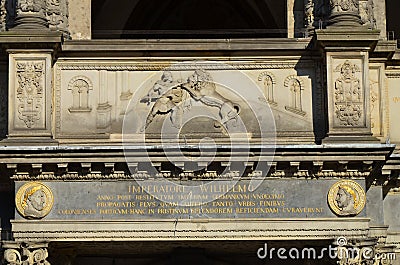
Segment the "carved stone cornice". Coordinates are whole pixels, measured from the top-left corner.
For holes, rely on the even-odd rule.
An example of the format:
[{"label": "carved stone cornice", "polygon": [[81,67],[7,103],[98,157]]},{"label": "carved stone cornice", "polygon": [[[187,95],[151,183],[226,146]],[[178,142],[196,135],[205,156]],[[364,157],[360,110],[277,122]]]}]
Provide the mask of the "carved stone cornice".
[{"label": "carved stone cornice", "polygon": [[[368,178],[385,163],[394,146],[390,145],[370,144],[363,145],[344,145],[318,146],[309,145],[277,147],[273,155],[274,159],[268,170],[256,167],[257,161],[261,161],[273,153],[261,153],[257,146],[251,147],[251,158],[239,151],[235,151],[230,154],[237,161],[246,161],[246,174],[242,175],[233,169],[222,174],[215,171],[195,172],[188,170],[178,170],[172,171],[167,168],[163,168],[161,164],[168,161],[167,157],[160,156],[161,149],[149,149],[147,153],[140,147],[131,147],[125,150],[126,154],[119,146],[76,147],[72,146],[57,146],[37,148],[12,147],[0,148],[0,162],[8,165],[6,170],[12,179],[17,181],[30,180],[98,180],[153,179],[161,178],[202,180],[219,178],[226,179],[241,178],[245,179],[270,177],[281,178],[355,178],[359,177]],[[229,167],[230,163],[226,162],[227,149],[219,148],[213,162],[221,168]],[[157,174],[139,170],[144,156],[148,157],[158,168]],[[198,150],[194,146],[182,152],[194,156]],[[130,164],[127,165],[125,155],[129,155]],[[80,157],[85,157],[86,162],[82,163]],[[29,151],[30,149],[33,155],[25,156]],[[181,161],[184,168],[186,163]],[[167,147],[164,151],[169,152]]]}]

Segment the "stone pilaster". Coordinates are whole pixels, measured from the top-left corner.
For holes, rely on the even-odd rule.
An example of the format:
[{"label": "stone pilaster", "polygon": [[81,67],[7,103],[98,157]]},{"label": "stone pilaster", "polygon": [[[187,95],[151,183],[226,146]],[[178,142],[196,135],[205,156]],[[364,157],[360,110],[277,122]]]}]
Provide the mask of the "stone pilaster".
[{"label": "stone pilaster", "polygon": [[129,72],[127,71],[122,71],[122,89],[120,97],[120,99],[122,107],[120,113],[120,115],[124,115],[130,99],[131,99],[133,94],[131,93],[130,89],[130,85],[129,80],[130,82],[129,76]]},{"label": "stone pilaster", "polygon": [[9,138],[23,137],[28,138],[51,138],[51,82],[52,78],[51,61],[51,54],[52,50],[8,50],[9,54]]},{"label": "stone pilaster", "polygon": [[97,108],[97,129],[99,133],[108,133],[111,126],[111,106],[108,101],[107,93],[108,79],[108,72],[105,70],[100,70],[99,73],[99,102]]},{"label": "stone pilaster", "polygon": [[16,16],[13,30],[49,30],[48,26],[48,22],[46,18],[46,0],[16,0]]},{"label": "stone pilaster", "polygon": [[349,52],[337,51],[330,51],[326,53],[327,61],[327,78],[329,134],[330,137],[340,136],[347,137],[351,135],[354,136],[369,137],[372,135],[371,131],[369,99],[370,91],[368,72],[368,51]]},{"label": "stone pilaster", "polygon": [[[333,26],[326,29],[316,30],[316,36],[319,43],[324,51],[326,66],[326,78],[328,114],[328,137],[325,141],[335,140],[352,142],[357,141],[363,141],[378,140],[372,137],[371,124],[369,70],[369,54],[379,39],[379,31],[375,30],[369,30],[363,26],[351,28]],[[338,17],[343,19],[346,21],[345,17]]]},{"label": "stone pilaster", "polygon": [[36,243],[31,242],[27,243],[11,242],[5,242],[2,246],[3,249],[5,249],[4,254],[3,261],[5,265],[51,265],[47,260],[48,256],[48,250],[47,252],[48,243]]},{"label": "stone pilaster", "polygon": [[328,27],[354,27],[361,26],[362,24],[359,13],[359,0],[330,0],[330,14],[328,20]]}]

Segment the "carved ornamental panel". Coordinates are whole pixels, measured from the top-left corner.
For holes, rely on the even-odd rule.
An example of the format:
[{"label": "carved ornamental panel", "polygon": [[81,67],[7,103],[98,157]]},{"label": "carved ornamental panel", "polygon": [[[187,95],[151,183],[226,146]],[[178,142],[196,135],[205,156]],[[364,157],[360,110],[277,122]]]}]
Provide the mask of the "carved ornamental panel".
[{"label": "carved ornamental panel", "polygon": [[10,55],[10,68],[13,74],[9,81],[9,98],[10,102],[9,107],[9,130],[10,136],[18,135],[19,136],[42,136],[50,134],[50,103],[51,87],[50,54],[30,54],[16,53]]},{"label": "carved ornamental panel", "polygon": [[[370,134],[369,90],[368,69],[363,56],[352,54],[347,55],[343,54],[340,55],[335,53],[327,57],[330,62],[328,68],[329,87],[328,88],[330,127],[330,132],[336,128],[346,128],[351,129],[353,133]],[[345,133],[339,129],[337,133]]]}]

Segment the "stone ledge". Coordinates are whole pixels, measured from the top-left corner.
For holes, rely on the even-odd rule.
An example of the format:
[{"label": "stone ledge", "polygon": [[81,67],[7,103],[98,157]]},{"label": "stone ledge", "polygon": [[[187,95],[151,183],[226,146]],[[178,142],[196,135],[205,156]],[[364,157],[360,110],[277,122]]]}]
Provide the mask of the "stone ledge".
[{"label": "stone ledge", "polygon": [[0,32],[0,43],[5,44],[17,44],[26,43],[30,44],[35,43],[58,43],[62,42],[63,37],[62,33],[54,31],[49,31],[29,30],[20,30],[16,31],[10,31]]},{"label": "stone ledge", "polygon": [[308,218],[304,219],[281,219],[277,220],[259,219],[209,219],[200,223],[198,220],[154,220],[130,222],[116,221],[70,221],[66,222],[58,221],[12,221],[14,237],[16,241],[23,241],[28,239],[32,241],[94,241],[115,240],[128,241],[159,240],[232,240],[303,240],[334,239],[341,235],[350,238],[367,237],[369,232],[369,218]]},{"label": "stone ledge", "polygon": [[225,50],[281,50],[300,50],[304,51],[309,45],[311,41],[311,38],[295,38],[291,39],[285,38],[265,38],[249,39],[243,38],[245,39],[146,39],[128,40],[124,39],[116,40],[69,40],[65,41],[62,47],[64,51],[148,51],[155,51],[159,50],[166,51],[194,51]]},{"label": "stone ledge", "polygon": [[342,28],[336,28],[322,29],[316,30],[316,38],[320,45],[325,48],[330,47],[328,48],[346,49],[347,47],[366,48],[374,49],[378,42],[380,37],[380,30],[370,30],[363,28],[348,28],[344,27]]}]

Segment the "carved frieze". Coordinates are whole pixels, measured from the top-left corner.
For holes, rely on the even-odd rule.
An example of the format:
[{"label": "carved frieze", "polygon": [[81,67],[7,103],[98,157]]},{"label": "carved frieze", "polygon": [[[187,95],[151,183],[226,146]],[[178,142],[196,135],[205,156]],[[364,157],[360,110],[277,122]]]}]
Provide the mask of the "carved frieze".
[{"label": "carved frieze", "polygon": [[26,128],[34,128],[44,123],[40,121],[43,117],[42,112],[43,111],[44,95],[43,91],[44,87],[44,67],[45,63],[42,61],[20,61],[16,63],[16,72],[18,84],[16,91],[16,96],[18,100],[18,105],[17,109],[18,113],[18,118],[25,123]]},{"label": "carved frieze", "polygon": [[[254,137],[258,137],[259,131],[256,127],[254,115],[259,115],[260,111],[265,110],[264,106],[270,106],[279,130],[287,132],[312,131],[312,122],[311,111],[311,76],[315,75],[314,66],[308,61],[298,61],[290,60],[266,62],[261,61],[249,62],[227,62],[230,64],[206,63],[200,66],[193,63],[171,64],[167,67],[165,61],[145,62],[129,62],[85,61],[79,62],[73,60],[57,63],[55,69],[55,115],[56,133],[59,137],[78,138],[82,135],[114,139],[119,139],[126,133],[121,134],[121,129],[125,119],[132,120],[132,141],[136,141],[139,134],[146,132],[147,137],[159,137],[162,123],[169,133],[180,129],[183,134],[191,134],[194,140],[199,134],[215,135],[223,139],[227,134],[226,130],[238,132],[244,125],[236,123],[234,119],[243,117],[244,122]],[[77,76],[86,76],[93,83],[93,90],[89,90],[89,107],[93,110],[82,114],[73,111],[72,93],[70,81]],[[259,96],[246,102],[247,98],[256,95],[248,92],[248,84],[239,84],[232,72],[239,69],[246,72],[244,79],[252,83]],[[298,77],[292,69],[299,66],[307,74]],[[86,125],[78,128],[73,125],[84,120]],[[190,76],[197,80],[192,88],[189,81]],[[222,100],[215,104],[209,101],[209,97]],[[287,76],[295,78],[287,81],[284,88],[285,79]],[[241,91],[242,97],[230,88]],[[222,79],[230,85],[221,85]],[[251,109],[248,104],[256,104]],[[286,122],[294,118],[296,122]],[[213,116],[205,118],[204,114]],[[211,93],[215,91],[211,96],[204,93]],[[188,119],[192,122],[189,127]],[[188,87],[182,87],[187,83]]]},{"label": "carved frieze", "polygon": [[350,127],[364,126],[363,118],[365,114],[364,101],[364,94],[358,74],[361,70],[360,66],[353,63],[349,60],[347,60],[342,64],[338,65],[335,69],[339,74],[334,83],[334,101],[335,123],[337,126]]}]

